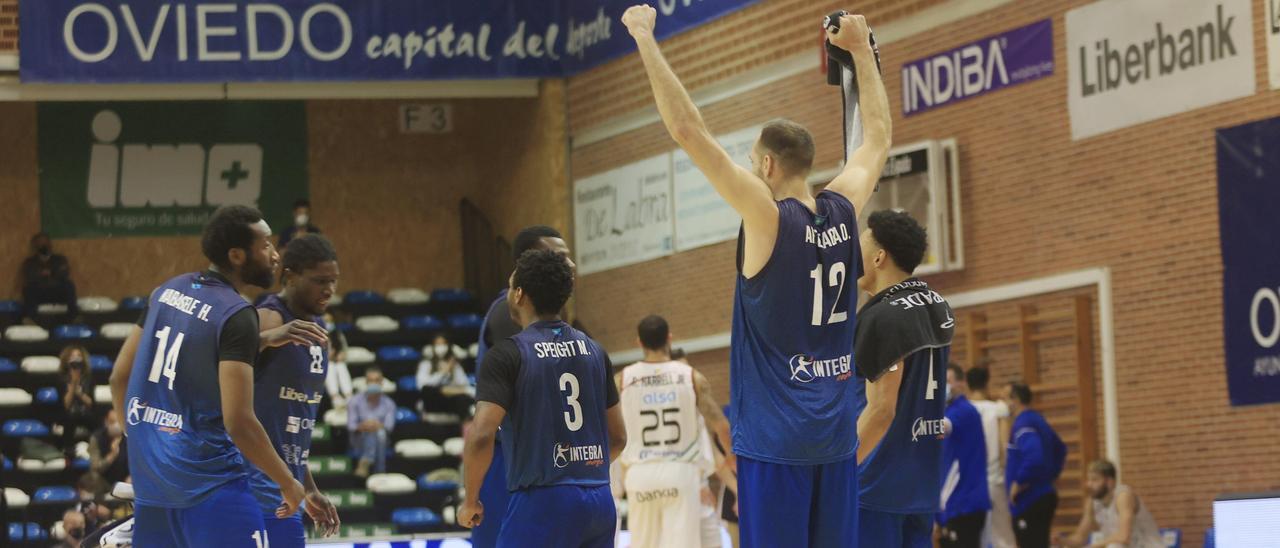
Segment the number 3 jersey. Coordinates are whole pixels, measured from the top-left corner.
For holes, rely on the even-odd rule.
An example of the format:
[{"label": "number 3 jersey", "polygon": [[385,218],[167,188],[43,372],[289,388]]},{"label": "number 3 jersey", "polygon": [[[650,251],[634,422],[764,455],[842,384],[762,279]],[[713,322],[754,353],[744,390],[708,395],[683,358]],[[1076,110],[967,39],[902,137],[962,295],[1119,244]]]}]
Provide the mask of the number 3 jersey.
[{"label": "number 3 jersey", "polygon": [[[254,409],[272,444],[295,478],[301,482],[305,475],[313,431],[323,392],[328,363],[327,345],[312,344],[302,345],[289,343],[283,346],[266,349],[260,355],[255,373]],[[249,480],[252,491],[264,512],[273,514],[281,499],[279,486],[257,467],[250,467]],[[258,307],[280,313],[285,324],[297,319],[321,323],[323,318],[314,317],[296,318],[278,294],[271,294]]]},{"label": "number 3 jersey", "polygon": [[247,301],[220,275],[210,272],[182,274],[164,283],[152,293],[125,395],[125,426],[129,447],[129,464],[137,501],[140,505],[173,508],[193,507],[221,486],[246,476],[246,463],[224,428],[219,380],[220,342],[225,324],[244,309],[252,318],[252,351],[257,352],[257,318]]},{"label": "number 3 jersey", "polygon": [[707,462],[702,450],[702,428],[699,423],[692,368],[688,365],[675,361],[663,363],[637,362],[622,371],[620,397],[628,438],[621,460],[627,465],[657,462],[679,462],[693,464],[710,471],[713,464]]},{"label": "number 3 jersey", "polygon": [[741,275],[743,236],[739,240],[739,273],[735,292],[730,352],[731,420],[734,453],[756,460],[787,465],[821,465],[853,458],[856,445],[856,388],[852,382],[856,292],[861,269],[857,222],[851,202],[837,192],[825,191],[816,195],[816,213],[796,199],[779,200],[777,239],[766,266],[751,279]]},{"label": "number 3 jersey", "polygon": [[535,322],[518,334],[501,342],[487,353],[478,381],[476,399],[500,405],[507,411],[499,434],[507,466],[508,489],[513,491],[534,487],[561,485],[602,486],[609,484],[609,452],[606,409],[617,404],[617,393],[611,376],[611,365],[603,348],[584,334],[561,321]]}]

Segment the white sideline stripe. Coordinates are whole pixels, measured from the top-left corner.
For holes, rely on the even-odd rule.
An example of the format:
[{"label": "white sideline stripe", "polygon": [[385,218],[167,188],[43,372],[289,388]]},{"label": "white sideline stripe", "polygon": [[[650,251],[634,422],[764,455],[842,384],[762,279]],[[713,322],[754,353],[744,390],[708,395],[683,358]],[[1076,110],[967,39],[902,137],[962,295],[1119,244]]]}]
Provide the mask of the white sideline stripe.
[{"label": "white sideline stripe", "polygon": [[[807,51],[714,83],[689,93],[695,104],[700,108],[737,96],[803,72],[817,70],[821,62],[816,52]],[[954,0],[947,3],[927,9],[919,13],[875,28],[877,43],[883,45],[908,38],[1013,2],[1013,0]],[[649,106],[637,111],[619,115],[571,135],[571,149],[578,149],[661,121],[655,106]]]},{"label": "white sideline stripe", "polygon": [[[947,295],[946,299],[953,308],[962,308],[1028,297],[1084,287],[1096,286],[1099,315],[1099,328],[1104,408],[1104,426],[1105,450],[1108,460],[1120,466],[1120,448],[1113,305],[1110,270],[1106,267],[1096,267]],[[672,347],[682,347],[689,354],[726,348],[730,346],[730,332],[725,332],[703,337],[674,341]],[[628,364],[641,359],[642,353],[637,348],[609,354],[614,364]]]}]

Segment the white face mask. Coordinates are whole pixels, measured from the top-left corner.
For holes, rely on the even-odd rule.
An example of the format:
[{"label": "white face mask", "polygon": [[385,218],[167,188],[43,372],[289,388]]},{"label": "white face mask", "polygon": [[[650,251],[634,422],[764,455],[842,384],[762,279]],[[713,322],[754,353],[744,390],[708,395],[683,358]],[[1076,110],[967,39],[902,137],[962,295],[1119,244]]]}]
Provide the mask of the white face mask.
[{"label": "white face mask", "polygon": [[309,215],[305,214],[298,214],[295,218],[295,226],[304,226],[308,224],[309,220]]},{"label": "white face mask", "polygon": [[444,357],[448,354],[449,349],[448,345],[440,344],[436,344],[433,348],[435,357]]}]

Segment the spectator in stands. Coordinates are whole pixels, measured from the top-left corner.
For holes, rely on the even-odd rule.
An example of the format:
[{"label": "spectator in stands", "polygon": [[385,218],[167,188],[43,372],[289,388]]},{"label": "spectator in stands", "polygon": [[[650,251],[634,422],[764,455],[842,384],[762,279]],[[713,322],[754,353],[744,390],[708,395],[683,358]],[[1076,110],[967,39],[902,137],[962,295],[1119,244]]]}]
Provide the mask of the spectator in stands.
[{"label": "spectator in stands", "polygon": [[1005,400],[1014,419],[1007,456],[1006,484],[1009,488],[1009,499],[1016,541],[1020,548],[1044,547],[1050,544],[1051,527],[1059,499],[1054,484],[1065,466],[1066,446],[1041,414],[1031,407],[1033,395],[1029,385],[1014,382],[1006,389]]},{"label": "spectator in stands", "polygon": [[76,430],[82,426],[87,432],[91,432],[98,427],[98,422],[93,415],[93,397],[95,385],[87,363],[88,353],[81,345],[71,345],[64,348],[60,355],[59,375],[61,383],[59,395],[63,410],[60,422],[63,428],[62,441],[62,449],[69,463],[74,459],[75,454]]},{"label": "spectator in stands", "polygon": [[[1084,505],[1084,513],[1074,533],[1070,534],[1063,533],[1058,540],[1061,545],[1069,547],[1110,548],[1163,548],[1165,544],[1154,519],[1148,508],[1127,485],[1117,484],[1117,468],[1108,460],[1097,460],[1089,466],[1086,488],[1091,500]],[[1095,531],[1099,533],[1099,538],[1091,543],[1090,536]]]},{"label": "spectator in stands", "polygon": [[469,418],[471,408],[474,403],[473,390],[470,381],[453,352],[453,346],[444,335],[437,335],[433,341],[431,357],[420,361],[416,376],[416,385],[420,392],[423,411],[427,413],[448,413],[455,414],[461,419]]},{"label": "spectator in stands", "polygon": [[32,255],[25,259],[21,267],[21,274],[24,316],[29,319],[35,320],[38,307],[42,304],[62,304],[67,306],[66,318],[77,316],[76,288],[70,277],[69,262],[65,256],[53,253],[51,240],[48,234],[42,232],[33,236],[30,241]]},{"label": "spectator in stands", "polygon": [[280,235],[277,249],[284,249],[293,238],[310,233],[321,233],[320,228],[311,223],[310,210],[310,204],[308,200],[304,199],[300,199],[295,202],[293,211],[294,215],[294,223],[283,230]]},{"label": "spectator in stands", "polygon": [[337,330],[332,314],[326,312],[324,319],[330,346],[329,350],[330,362],[325,381],[326,391],[328,393],[332,408],[345,409],[353,393],[352,379],[346,361],[347,342],[343,333]]},{"label": "spectator in stands", "polygon": [[95,494],[101,495],[107,493],[118,482],[124,481],[129,476],[127,446],[123,437],[123,426],[119,421],[114,409],[108,411],[101,427],[90,437],[89,448],[91,463],[91,474],[94,481]]},{"label": "spectator in stands", "polygon": [[357,454],[358,460],[355,473],[360,477],[368,477],[371,466],[376,474],[385,472],[386,452],[390,433],[394,427],[396,407],[394,402],[383,394],[383,373],[376,367],[369,367],[365,374],[366,386],[365,391],[357,397],[352,398],[348,406],[348,428],[352,446]]},{"label": "spectator in stands", "polygon": [[78,510],[74,509],[67,509],[63,515],[62,522],[66,537],[61,541],[55,545],[55,548],[79,548],[82,541],[86,535],[86,519],[84,514]]}]

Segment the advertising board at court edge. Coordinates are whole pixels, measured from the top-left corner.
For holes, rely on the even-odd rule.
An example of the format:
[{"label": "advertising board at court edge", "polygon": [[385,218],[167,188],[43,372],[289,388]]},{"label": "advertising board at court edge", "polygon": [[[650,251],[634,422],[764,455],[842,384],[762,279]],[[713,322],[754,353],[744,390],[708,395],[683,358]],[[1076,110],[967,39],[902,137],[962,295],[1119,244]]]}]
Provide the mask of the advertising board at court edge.
[{"label": "advertising board at court edge", "polygon": [[[561,78],[634,51],[634,44],[619,19],[636,0],[335,0],[207,1],[131,2],[124,0],[37,0],[18,2],[23,31],[19,36],[20,78],[25,82],[192,82],[473,79],[502,78]],[[759,0],[653,0],[658,16],[655,33],[659,40],[703,24],[755,3]]]},{"label": "advertising board at court edge", "polygon": [[[1065,16],[1068,70],[1068,105],[1073,139],[1081,139],[1254,94],[1255,90],[1253,4],[1252,0],[1209,0],[1172,2],[1165,0],[1103,0],[1068,11]],[[1278,0],[1263,0],[1272,5]]]}]

